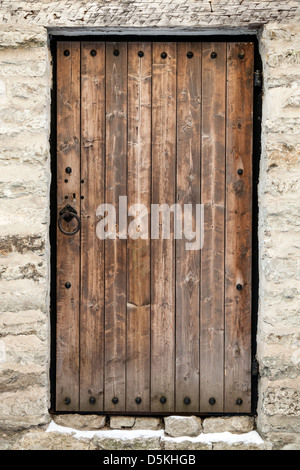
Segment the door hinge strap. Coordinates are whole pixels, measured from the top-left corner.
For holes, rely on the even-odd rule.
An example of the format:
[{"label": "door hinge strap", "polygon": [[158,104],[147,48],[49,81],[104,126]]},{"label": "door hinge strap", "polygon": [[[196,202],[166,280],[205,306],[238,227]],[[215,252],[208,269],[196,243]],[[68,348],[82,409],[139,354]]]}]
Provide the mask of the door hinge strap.
[{"label": "door hinge strap", "polygon": [[260,87],[262,87],[262,83],[263,75],[261,70],[256,70],[254,73],[254,87],[262,88]]},{"label": "door hinge strap", "polygon": [[255,357],[252,361],[252,365],[251,370],[252,376],[258,376],[259,372],[259,366],[258,362],[256,358]]}]

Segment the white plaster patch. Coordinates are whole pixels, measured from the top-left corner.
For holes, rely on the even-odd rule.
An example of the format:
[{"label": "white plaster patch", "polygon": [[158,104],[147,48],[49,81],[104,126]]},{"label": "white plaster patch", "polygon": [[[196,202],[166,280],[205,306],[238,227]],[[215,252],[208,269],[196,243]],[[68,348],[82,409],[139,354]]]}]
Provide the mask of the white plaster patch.
[{"label": "white plaster patch", "polygon": [[147,437],[163,437],[164,431],[162,430],[154,431],[156,430],[128,430],[120,429],[122,430],[89,431],[85,431],[77,430],[73,428],[61,426],[52,421],[47,428],[46,432],[57,432],[69,434],[76,438],[92,438],[95,436],[106,438],[111,438],[124,440],[127,439],[131,439]]},{"label": "white plaster patch", "polygon": [[56,432],[68,434],[72,434],[73,437],[78,438],[92,438],[95,436],[105,438],[110,438],[123,440],[141,438],[159,437],[166,441],[177,442],[189,441],[195,443],[207,443],[224,442],[232,444],[233,443],[258,444],[260,445],[265,443],[256,431],[252,431],[244,434],[234,434],[227,432],[206,434],[202,433],[196,437],[191,437],[185,436],[173,438],[164,435],[164,430],[116,430],[82,431],[67,427],[59,426],[53,420],[47,428],[46,432]]},{"label": "white plaster patch", "polygon": [[202,433],[195,437],[191,437],[183,436],[174,438],[168,437],[164,437],[164,440],[168,441],[172,441],[180,443],[180,442],[187,441],[205,443],[225,442],[230,444],[234,443],[257,444],[263,444],[264,442],[256,431],[252,431],[242,434],[234,434],[229,432],[211,433],[206,433],[208,434]]}]

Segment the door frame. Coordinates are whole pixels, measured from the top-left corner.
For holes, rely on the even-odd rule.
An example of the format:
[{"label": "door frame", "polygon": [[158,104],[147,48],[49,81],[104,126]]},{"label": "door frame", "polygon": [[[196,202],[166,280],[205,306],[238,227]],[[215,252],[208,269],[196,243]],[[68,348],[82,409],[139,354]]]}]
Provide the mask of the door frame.
[{"label": "door frame", "polygon": [[[50,368],[49,372],[50,388],[50,404],[49,413],[54,414],[60,414],[64,413],[75,414],[75,412],[65,412],[57,411],[55,406],[56,398],[56,300],[56,240],[57,202],[56,198],[57,188],[57,182],[56,178],[57,164],[56,154],[57,150],[56,127],[57,121],[56,82],[56,67],[57,63],[56,52],[57,42],[64,41],[89,42],[102,41],[117,42],[140,41],[145,40],[151,42],[178,42],[182,41],[197,42],[254,42],[254,70],[262,71],[262,62],[259,52],[259,46],[257,35],[237,34],[203,35],[193,31],[189,34],[174,33],[151,35],[141,32],[127,35],[120,31],[118,35],[114,32],[103,35],[74,35],[49,34],[52,63],[51,115],[50,142],[51,170],[50,201],[50,226],[49,230],[50,248]],[[253,100],[253,160],[252,203],[252,283],[251,306],[251,330],[252,366],[251,413],[244,413],[244,415],[255,415],[258,401],[258,369],[256,360],[257,342],[258,303],[259,295],[259,258],[258,235],[258,186],[261,150],[262,91],[262,87],[254,87]],[[93,414],[106,415],[121,414],[118,412],[76,412],[76,414]],[[145,416],[150,415],[146,412],[122,412],[122,415],[132,416],[138,415]],[[151,413],[151,416],[158,415],[188,415],[192,413],[174,413]],[[208,416],[224,416],[235,415],[234,413],[213,413]],[[191,414],[203,417],[208,415],[202,412]]]}]

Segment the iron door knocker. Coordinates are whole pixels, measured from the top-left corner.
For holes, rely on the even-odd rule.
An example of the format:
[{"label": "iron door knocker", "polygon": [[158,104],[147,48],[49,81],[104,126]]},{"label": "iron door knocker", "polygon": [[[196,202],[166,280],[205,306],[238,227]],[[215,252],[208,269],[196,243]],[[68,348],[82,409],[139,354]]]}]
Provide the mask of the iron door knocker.
[{"label": "iron door knocker", "polygon": [[[68,235],[74,235],[80,230],[81,226],[81,222],[80,218],[77,214],[77,212],[74,208],[69,205],[66,205],[59,213],[60,216],[58,220],[58,225],[59,229],[63,234]],[[66,231],[62,228],[62,224],[63,220],[67,222],[70,222],[74,217],[77,221],[77,227],[72,231]]]}]

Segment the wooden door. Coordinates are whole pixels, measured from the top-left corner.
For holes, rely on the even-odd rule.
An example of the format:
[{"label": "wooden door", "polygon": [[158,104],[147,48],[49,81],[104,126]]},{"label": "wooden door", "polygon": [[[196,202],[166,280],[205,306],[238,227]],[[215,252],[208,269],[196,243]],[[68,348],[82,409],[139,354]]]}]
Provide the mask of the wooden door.
[{"label": "wooden door", "polygon": [[[57,43],[57,198],[56,387],[56,411],[68,411],[145,414],[194,413],[246,413],[251,411],[251,251],[252,229],[252,127],[254,43],[228,42],[88,42],[66,41]],[[190,220],[194,228],[197,221],[196,207],[200,208],[202,231],[200,248],[188,249],[186,233],[179,237],[175,218],[182,209],[182,226]],[[164,222],[159,218],[160,236],[153,234],[152,208],[164,205],[170,209],[169,237],[163,236]],[[115,207],[115,224],[107,224],[105,237],[99,237],[99,225],[109,212],[98,209],[106,204]],[[143,220],[143,236],[138,234]],[[190,207],[189,219],[185,207]]]}]

